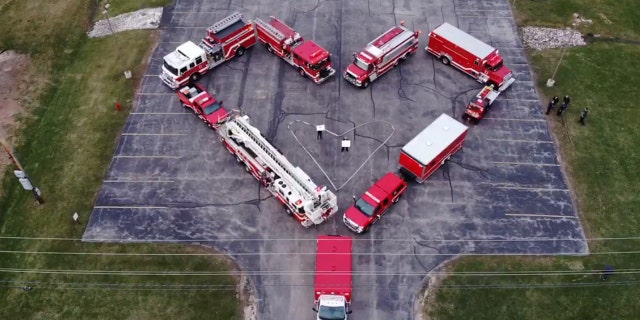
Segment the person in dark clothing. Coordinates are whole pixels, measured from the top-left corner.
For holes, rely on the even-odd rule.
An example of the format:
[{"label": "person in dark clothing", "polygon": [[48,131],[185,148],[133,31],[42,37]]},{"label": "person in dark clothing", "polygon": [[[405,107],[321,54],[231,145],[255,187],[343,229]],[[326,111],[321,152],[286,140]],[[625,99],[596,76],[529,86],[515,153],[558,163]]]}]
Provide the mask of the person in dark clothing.
[{"label": "person in dark clothing", "polygon": [[609,265],[606,265],[605,269],[601,274],[601,280],[606,280],[614,273],[614,269],[613,266]]},{"label": "person in dark clothing", "polygon": [[563,104],[568,106],[571,101],[571,99],[569,95],[565,95],[563,99]]},{"label": "person in dark clothing", "polygon": [[584,108],[581,112],[580,114],[580,118],[579,120],[582,125],[586,125],[586,123],[585,122],[589,112],[588,108]]},{"label": "person in dark clothing", "polygon": [[559,101],[559,100],[558,96],[554,96],[549,103],[545,114],[548,115],[554,108]]}]

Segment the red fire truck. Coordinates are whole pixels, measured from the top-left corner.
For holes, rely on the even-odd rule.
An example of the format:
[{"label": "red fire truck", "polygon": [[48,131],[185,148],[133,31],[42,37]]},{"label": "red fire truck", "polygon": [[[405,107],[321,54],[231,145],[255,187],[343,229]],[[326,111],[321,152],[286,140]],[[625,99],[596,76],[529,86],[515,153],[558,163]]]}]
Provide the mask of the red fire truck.
[{"label": "red fire truck", "polygon": [[192,111],[211,128],[215,128],[217,124],[223,121],[228,117],[229,113],[224,107],[222,101],[218,101],[213,95],[206,91],[199,84],[192,84],[181,88],[178,92],[178,96],[183,106]]},{"label": "red fire truck", "polygon": [[502,91],[495,90],[493,86],[485,86],[468,104],[462,118],[469,122],[476,123],[483,118],[486,113],[500,94]]},{"label": "red fire truck", "polygon": [[445,114],[443,114],[433,122],[403,147],[400,154],[399,163],[401,170],[406,173],[415,178],[418,183],[422,183],[446,161],[456,152],[461,148],[467,133],[468,127]]},{"label": "red fire truck", "polygon": [[371,42],[358,54],[354,53],[353,63],[348,66],[343,75],[346,80],[358,87],[365,88],[373,81],[391,69],[398,64],[400,60],[405,60],[416,51],[418,47],[420,30],[414,32],[404,27],[404,21],[399,26],[393,27]]},{"label": "red fire truck", "polygon": [[363,233],[367,232],[370,226],[380,220],[385,212],[394,204],[398,201],[407,188],[407,184],[405,180],[393,173],[388,172],[357,200],[354,195],[354,204],[348,208],[343,216],[343,222],[349,229],[357,233]]},{"label": "red fire truck", "polygon": [[310,40],[305,41],[300,34],[284,23],[271,15],[271,21],[267,23],[259,19],[255,19],[255,25],[259,41],[263,43],[268,51],[278,56],[296,68],[301,76],[311,78],[315,83],[320,84],[326,80],[336,72],[332,67],[329,52],[314,42]]},{"label": "red fire truck", "polygon": [[190,81],[194,82],[214,67],[236,56],[242,56],[246,50],[255,44],[256,40],[252,23],[244,21],[241,13],[237,12],[219,21],[207,29],[207,35],[198,46],[190,41],[178,46],[176,50],[164,57],[161,77],[162,81],[174,90]]},{"label": "red fire truck", "polygon": [[446,65],[450,64],[460,70],[466,73],[481,83],[486,84],[491,84],[503,91],[516,81],[511,70],[503,64],[503,59],[500,55],[498,50],[457,28],[445,22],[429,33],[429,41],[425,50],[434,55]]},{"label": "red fire truck", "polygon": [[235,157],[237,162],[243,165],[246,171],[250,173],[265,186],[268,191],[285,206],[287,213],[292,216],[305,227],[310,227],[324,222],[337,212],[338,208],[336,195],[325,187],[316,185],[306,173],[301,169],[292,165],[283,154],[267,141],[258,129],[249,124],[249,119],[246,115],[234,114],[216,127],[219,139]]},{"label": "red fire truck", "polygon": [[313,309],[317,314],[317,320],[335,319],[346,320],[347,315],[351,313],[350,305],[352,293],[352,238],[340,236],[327,236],[319,236],[317,242],[317,249],[315,283],[314,298],[315,305]]}]

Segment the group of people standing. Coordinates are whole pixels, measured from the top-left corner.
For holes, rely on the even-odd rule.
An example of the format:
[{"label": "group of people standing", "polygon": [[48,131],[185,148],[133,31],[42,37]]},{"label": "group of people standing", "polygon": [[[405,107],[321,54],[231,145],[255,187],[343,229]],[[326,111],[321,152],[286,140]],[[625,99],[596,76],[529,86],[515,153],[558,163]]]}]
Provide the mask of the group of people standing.
[{"label": "group of people standing", "polygon": [[[571,99],[569,95],[565,95],[563,98],[563,104],[558,108],[557,113],[558,116],[562,116],[564,112],[569,106]],[[559,100],[558,96],[554,96],[549,103],[545,114],[550,114],[550,113],[555,107],[559,101]],[[588,108],[585,108],[581,111],[579,121],[582,125],[586,125],[586,119],[589,111]]]}]

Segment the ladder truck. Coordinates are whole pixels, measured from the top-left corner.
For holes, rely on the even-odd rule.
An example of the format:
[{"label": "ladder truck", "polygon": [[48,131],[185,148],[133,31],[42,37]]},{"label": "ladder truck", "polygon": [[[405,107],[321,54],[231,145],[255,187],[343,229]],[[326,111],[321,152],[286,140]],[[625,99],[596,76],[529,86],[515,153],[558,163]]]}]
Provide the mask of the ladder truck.
[{"label": "ladder truck", "polygon": [[343,76],[347,81],[360,88],[366,88],[373,81],[399,64],[400,60],[405,60],[418,49],[420,30],[412,31],[406,28],[403,21],[399,25],[388,30],[380,36],[372,41],[359,53],[353,53],[353,61],[344,72]]},{"label": "ladder truck", "polygon": [[317,186],[303,170],[294,166],[272,145],[266,139],[257,128],[250,125],[248,116],[237,113],[230,117],[216,128],[220,140],[231,153],[236,156],[236,161],[244,165],[246,171],[250,173],[266,187],[268,191],[285,206],[287,213],[293,217],[306,228],[322,223],[327,220],[338,211],[336,195],[324,186]]},{"label": "ladder truck", "polygon": [[297,69],[299,73],[302,77],[309,77],[317,84],[322,83],[335,73],[331,63],[329,52],[311,40],[306,40],[297,32],[277,18],[270,16],[271,20],[268,24],[260,19],[254,19],[255,27],[259,41],[262,42],[269,52],[278,56]]},{"label": "ladder truck", "polygon": [[252,23],[245,21],[241,13],[236,12],[207,28],[207,36],[197,45],[189,40],[177,47],[175,51],[170,53],[163,58],[162,72],[160,77],[164,83],[174,90],[190,82],[194,82],[210,70],[224,62],[236,56],[242,56],[246,50],[254,45],[256,41]]}]

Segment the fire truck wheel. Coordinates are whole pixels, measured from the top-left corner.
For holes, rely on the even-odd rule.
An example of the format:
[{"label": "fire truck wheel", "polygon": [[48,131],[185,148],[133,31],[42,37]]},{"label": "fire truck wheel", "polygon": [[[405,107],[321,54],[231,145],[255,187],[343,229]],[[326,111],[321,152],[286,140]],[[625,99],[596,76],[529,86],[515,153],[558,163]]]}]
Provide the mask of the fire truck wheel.
[{"label": "fire truck wheel", "polygon": [[299,74],[303,77],[306,77],[306,74],[303,68],[298,68],[298,70]]},{"label": "fire truck wheel", "polygon": [[411,53],[408,53],[404,55],[400,58],[404,61],[408,59],[408,55]]},{"label": "fire truck wheel", "polygon": [[238,47],[236,50],[236,55],[240,57],[240,56],[244,55],[245,51],[245,48],[242,47]]},{"label": "fire truck wheel", "polygon": [[362,85],[362,88],[367,88],[369,86],[370,82],[368,79],[364,81]]},{"label": "fire truck wheel", "polygon": [[286,208],[286,211],[287,215],[292,216],[293,214],[292,210],[288,208]]},{"label": "fire truck wheel", "polygon": [[242,163],[242,159],[237,155],[236,156],[236,160],[238,163]]},{"label": "fire truck wheel", "polygon": [[448,57],[444,56],[441,59],[442,63],[446,65],[449,65],[450,63],[450,59]]},{"label": "fire truck wheel", "polygon": [[191,82],[195,82],[199,79],[200,75],[199,73],[195,73],[190,76],[190,80]]},{"label": "fire truck wheel", "polygon": [[245,165],[245,171],[247,172],[251,172],[251,170],[249,166],[247,165]]},{"label": "fire truck wheel", "polygon": [[182,104],[184,108],[189,109],[190,109],[188,105],[183,103],[184,104]]},{"label": "fire truck wheel", "polygon": [[273,48],[269,45],[267,44],[265,45],[267,50],[269,53],[273,53]]}]

